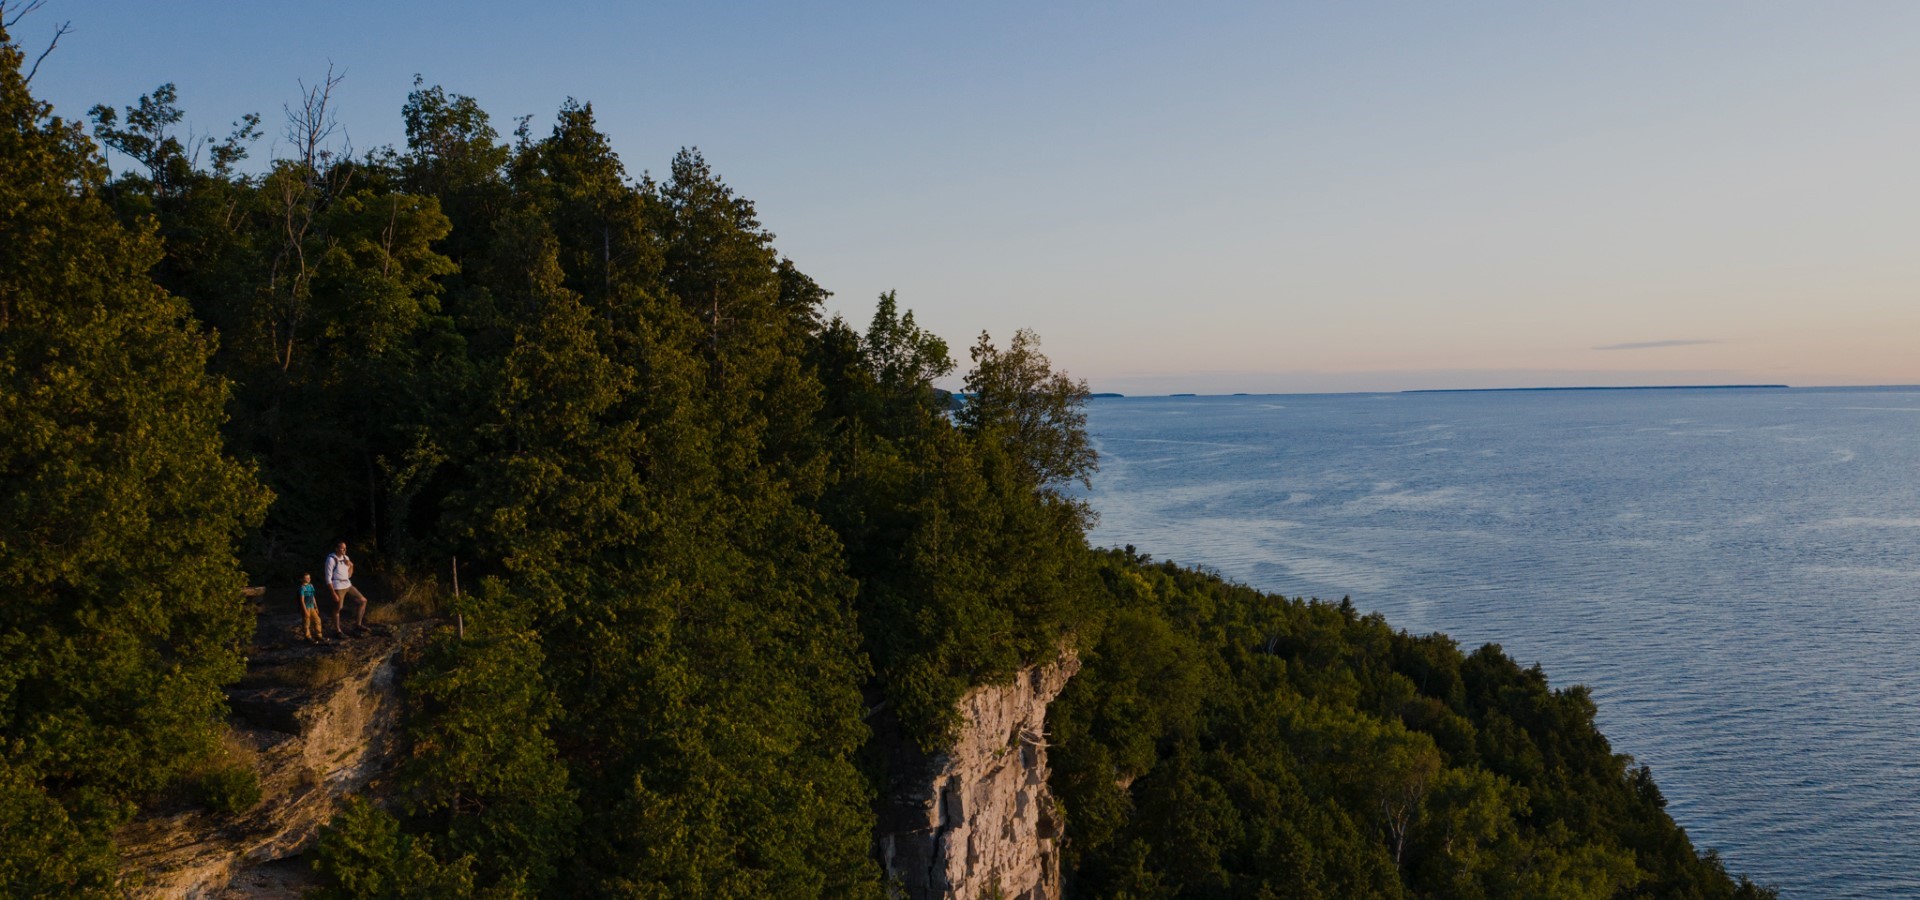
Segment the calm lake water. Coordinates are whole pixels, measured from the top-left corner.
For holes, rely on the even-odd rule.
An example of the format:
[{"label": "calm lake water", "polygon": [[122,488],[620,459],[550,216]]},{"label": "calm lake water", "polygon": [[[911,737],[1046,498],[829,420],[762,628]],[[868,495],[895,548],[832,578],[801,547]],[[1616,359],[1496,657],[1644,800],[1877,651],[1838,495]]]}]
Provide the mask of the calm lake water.
[{"label": "calm lake water", "polygon": [[1410,632],[1445,631],[1467,648],[1497,642],[1524,664],[1541,663],[1555,685],[1588,684],[1613,747],[1651,765],[1674,815],[1701,848],[1719,847],[1730,868],[1796,897],[1920,896],[1920,477],[1920,389],[1594,391],[1095,399],[1088,413],[1103,465],[1090,498],[1102,517],[1092,539],[1211,569],[1267,591],[1352,601]]}]

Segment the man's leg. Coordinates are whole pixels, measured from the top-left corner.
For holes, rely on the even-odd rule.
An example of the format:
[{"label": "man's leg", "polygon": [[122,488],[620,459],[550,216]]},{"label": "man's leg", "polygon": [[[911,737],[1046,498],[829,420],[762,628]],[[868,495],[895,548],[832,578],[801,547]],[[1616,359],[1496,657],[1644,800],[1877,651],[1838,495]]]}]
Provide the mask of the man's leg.
[{"label": "man's leg", "polygon": [[339,589],[329,586],[329,592],[332,599],[331,611],[335,629],[337,635],[345,637],[340,615],[344,602],[343,598]]},{"label": "man's leg", "polygon": [[356,603],[356,628],[365,629],[364,617],[367,605],[367,598],[355,587],[349,586],[343,596],[353,598]]}]

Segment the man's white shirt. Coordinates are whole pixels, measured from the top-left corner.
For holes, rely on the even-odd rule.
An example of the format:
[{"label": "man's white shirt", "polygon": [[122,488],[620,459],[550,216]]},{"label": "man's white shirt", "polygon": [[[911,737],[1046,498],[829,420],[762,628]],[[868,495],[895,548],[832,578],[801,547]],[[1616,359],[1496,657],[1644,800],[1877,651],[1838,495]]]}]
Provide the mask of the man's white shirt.
[{"label": "man's white shirt", "polygon": [[335,589],[345,589],[351,587],[351,563],[350,558],[340,554],[329,554],[325,561],[324,576],[331,587]]}]

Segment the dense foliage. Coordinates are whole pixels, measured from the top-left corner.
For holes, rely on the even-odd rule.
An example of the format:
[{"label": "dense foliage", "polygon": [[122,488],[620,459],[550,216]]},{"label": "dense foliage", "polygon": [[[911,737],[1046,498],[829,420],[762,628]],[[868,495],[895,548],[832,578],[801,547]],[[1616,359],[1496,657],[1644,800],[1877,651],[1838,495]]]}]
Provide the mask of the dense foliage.
[{"label": "dense foliage", "polygon": [[247,469],[222,454],[220,430],[226,386],[206,373],[211,342],[188,321],[186,304],[156,287],[146,274],[162,257],[150,224],[121,225],[100,195],[106,172],[85,132],[29,96],[18,49],[0,31],[0,485],[0,801],[0,891],[17,896],[107,889],[115,876],[108,832],[129,817],[136,803],[211,751],[224,702],[219,686],[238,677],[250,621],[238,599],[244,581],[232,547],[243,529],[257,521],[267,499]]},{"label": "dense foliage", "polygon": [[1392,630],[1378,615],[1358,616],[1352,605],[1286,600],[1167,563],[1155,565],[1129,548],[1102,554],[1097,566],[1113,606],[1084,666],[1051,711],[1056,786],[1068,813],[1074,887],[1084,896],[1171,897],[1764,897],[1768,892],[1728,877],[1716,858],[1696,856],[1684,832],[1670,820],[1648,770],[1612,750],[1593,724],[1594,706],[1583,688],[1550,689],[1540,668],[1522,669],[1492,644],[1465,655],[1444,635],[1413,636]]},{"label": "dense foliage", "polygon": [[[391,796],[350,806],[314,852],[325,896],[881,896],[871,848],[878,732],[934,749],[951,737],[961,694],[1076,644],[1089,660],[1056,714],[1057,786],[1070,823],[1071,887],[1086,896],[1733,896],[1737,887],[1666,818],[1648,775],[1608,751],[1581,691],[1552,691],[1491,648],[1463,658],[1444,638],[1410,638],[1343,608],[1270,599],[1187,571],[1087,549],[1085,385],[1054,370],[1030,332],[974,344],[961,405],[934,386],[956,370],[948,348],[886,294],[864,330],[822,314],[826,291],[779,254],[755,210],[688,149],[658,178],[628,173],[586,104],[566,102],[545,134],[525,122],[506,140],[475,101],[418,81],[402,112],[408,144],[353,156],[334,142],[331,74],[290,104],[279,157],[244,168],[262,120],[244,115],[221,141],[186,134],[171,84],[121,109],[94,107],[92,140],[30,97],[10,43],[0,60],[0,503],[0,564],[9,588],[0,631],[0,881],[12,892],[112,888],[111,828],[209,751],[246,630],[240,562],[259,580],[289,581],[342,536],[388,578],[424,583],[458,556],[470,591],[449,603],[466,628],[439,630],[407,681],[409,756]],[[100,147],[132,168],[110,180]],[[243,784],[214,806],[245,807]]]}]

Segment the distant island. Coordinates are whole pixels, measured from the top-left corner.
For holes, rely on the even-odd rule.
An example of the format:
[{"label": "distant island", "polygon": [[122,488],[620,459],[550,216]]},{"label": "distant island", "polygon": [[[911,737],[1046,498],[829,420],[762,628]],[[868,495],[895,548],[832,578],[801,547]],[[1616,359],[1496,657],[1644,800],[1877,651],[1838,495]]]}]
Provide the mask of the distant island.
[{"label": "distant island", "polygon": [[1174,393],[1167,396],[1172,397],[1194,397],[1199,395],[1192,393]]},{"label": "distant island", "polygon": [[1727,390],[1784,389],[1790,386],[1783,384],[1752,384],[1748,385],[1673,385],[1651,386],[1587,386],[1553,387],[1485,388],[1432,389],[1420,389],[1401,391],[1408,394],[1427,393],[1521,392],[1526,391],[1629,391],[1652,390]]},{"label": "distant island", "polygon": [[1099,399],[1122,398],[1126,395],[1121,393],[1107,392],[1101,393],[1093,393],[1088,395],[1090,399]]}]

